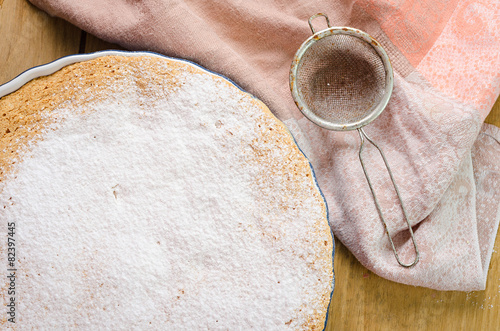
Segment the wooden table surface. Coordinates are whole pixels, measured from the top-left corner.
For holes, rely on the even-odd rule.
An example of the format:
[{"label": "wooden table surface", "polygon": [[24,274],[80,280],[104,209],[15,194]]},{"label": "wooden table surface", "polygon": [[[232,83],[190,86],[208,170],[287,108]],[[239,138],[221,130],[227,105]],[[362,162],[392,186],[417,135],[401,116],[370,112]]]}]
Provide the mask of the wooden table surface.
[{"label": "wooden table surface", "polygon": [[[500,258],[498,253],[500,241],[497,237],[489,272],[486,291],[473,292],[444,292],[399,284],[381,278],[364,268],[342,244],[336,241],[335,264],[336,284],[331,306],[327,330],[500,330]],[[120,47],[105,42],[78,29],[65,21],[51,17],[34,7],[25,0],[0,0],[0,84],[7,82],[28,68],[49,62],[69,54],[90,52],[107,49],[120,49]],[[500,98],[496,103],[486,122],[500,126]]]}]

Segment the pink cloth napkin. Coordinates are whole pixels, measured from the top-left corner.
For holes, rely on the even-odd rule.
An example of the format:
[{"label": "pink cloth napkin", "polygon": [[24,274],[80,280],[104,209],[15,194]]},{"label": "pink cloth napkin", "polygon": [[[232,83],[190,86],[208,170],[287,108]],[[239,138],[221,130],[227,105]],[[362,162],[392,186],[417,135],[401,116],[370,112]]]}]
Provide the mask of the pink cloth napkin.
[{"label": "pink cloth napkin", "polygon": [[[285,122],[312,163],[329,206],[331,226],[335,234],[367,268],[381,276],[398,282],[444,290],[484,290],[491,255],[500,217],[500,129],[483,122],[500,92],[500,3],[496,0],[408,0],[398,1],[366,0],[300,1],[296,0],[254,1],[228,0],[207,1],[181,0],[108,1],[92,0],[29,0],[50,14],[61,17],[101,38],[134,50],[152,50],[168,55],[192,60],[214,71],[224,74],[265,102],[278,117]],[[332,132],[319,128],[303,117],[294,104],[288,87],[288,75],[293,56],[303,41],[312,34],[306,20],[317,12],[327,13],[333,26],[350,26],[366,31],[378,40],[388,52],[395,70],[395,86],[391,101],[381,116],[364,129],[382,147],[392,168],[412,224],[420,252],[420,262],[412,268],[403,268],[396,262],[358,159],[359,138],[356,132]],[[382,161],[373,148],[367,148],[365,158],[392,235],[404,261],[413,261],[413,247],[400,209]]]}]

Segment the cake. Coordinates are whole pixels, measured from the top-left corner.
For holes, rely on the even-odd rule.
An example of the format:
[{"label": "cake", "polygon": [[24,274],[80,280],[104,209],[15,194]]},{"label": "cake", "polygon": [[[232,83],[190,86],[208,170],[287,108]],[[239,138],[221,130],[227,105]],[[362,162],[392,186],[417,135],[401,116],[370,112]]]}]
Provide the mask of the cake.
[{"label": "cake", "polygon": [[4,238],[0,244],[3,260],[13,276],[2,285],[2,297],[9,313],[0,315],[3,327],[15,326],[22,329],[150,329],[179,330],[210,329],[320,330],[324,328],[333,286],[332,237],[328,223],[326,206],[309,163],[284,125],[261,102],[222,77],[207,71],[191,63],[150,54],[103,55],[72,64],[49,75],[32,80],[0,99],[0,214]]}]

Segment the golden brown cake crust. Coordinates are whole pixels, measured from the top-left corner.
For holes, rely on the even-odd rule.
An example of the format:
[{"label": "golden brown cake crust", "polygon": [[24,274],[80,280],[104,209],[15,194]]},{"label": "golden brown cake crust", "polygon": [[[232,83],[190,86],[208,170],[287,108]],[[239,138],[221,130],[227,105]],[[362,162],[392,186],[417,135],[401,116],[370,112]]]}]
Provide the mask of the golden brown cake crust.
[{"label": "golden brown cake crust", "polygon": [[[161,66],[153,65],[163,60],[152,57],[105,56],[92,60],[69,65],[51,75],[38,78],[31,81],[18,90],[0,99],[0,183],[12,169],[23,150],[31,142],[36,142],[42,132],[59,119],[52,116],[51,111],[68,100],[77,100],[81,101],[105,98],[109,91],[106,87],[110,86],[113,82],[129,75],[141,66],[149,66],[151,74],[146,77],[137,77],[137,85],[145,87],[155,82],[155,75],[170,76],[171,85],[164,88],[171,88],[175,86],[175,75],[177,68],[181,67],[185,70],[195,70],[194,68],[172,61],[168,70]],[[101,88],[95,88],[97,83]]]}]

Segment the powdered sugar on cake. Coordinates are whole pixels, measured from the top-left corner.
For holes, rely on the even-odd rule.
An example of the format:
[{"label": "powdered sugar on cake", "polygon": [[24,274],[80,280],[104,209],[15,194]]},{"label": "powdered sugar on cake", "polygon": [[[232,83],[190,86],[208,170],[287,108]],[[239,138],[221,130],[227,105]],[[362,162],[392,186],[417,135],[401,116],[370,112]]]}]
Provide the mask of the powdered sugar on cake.
[{"label": "powdered sugar on cake", "polygon": [[97,326],[113,329],[150,327],[160,329],[279,329],[313,327],[322,329],[332,288],[332,240],[323,199],[314,181],[309,165],[282,124],[258,101],[221,78],[189,65],[169,60],[155,60],[155,67],[164,66],[165,76],[150,73],[151,59],[134,59],[143,63],[132,67],[129,74],[113,83],[106,82],[104,96],[76,103],[74,98],[60,104],[50,115],[59,117],[22,156],[22,160],[0,185],[0,219],[17,222],[19,248],[19,322],[29,327],[91,328]]}]

